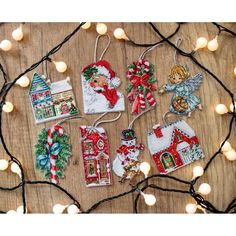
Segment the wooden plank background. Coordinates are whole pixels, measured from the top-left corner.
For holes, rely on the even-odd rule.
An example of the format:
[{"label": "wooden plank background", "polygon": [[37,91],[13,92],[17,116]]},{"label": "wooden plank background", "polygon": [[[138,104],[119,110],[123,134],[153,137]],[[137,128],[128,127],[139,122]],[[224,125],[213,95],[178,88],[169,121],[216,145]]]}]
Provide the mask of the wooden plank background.
[{"label": "wooden plank background", "polygon": [[[214,112],[215,105],[219,103],[230,104],[230,98],[212,77],[201,71],[204,75],[203,84],[197,94],[202,98],[203,111],[195,111],[190,119],[186,119],[196,132],[205,153],[205,159],[175,171],[171,175],[188,180],[192,178],[192,168],[197,164],[204,165],[219,147],[220,143],[227,134],[230,117],[228,115],[220,116]],[[3,132],[6,143],[11,153],[19,159],[23,165],[28,179],[35,180],[43,179],[41,172],[35,170],[33,148],[38,134],[43,127],[49,128],[54,122],[35,125],[28,97],[28,90],[15,85],[8,95],[7,100],[12,102],[15,107],[14,112],[3,115]],[[76,27],[79,23],[26,23],[23,28],[24,32],[24,40],[20,42],[13,42],[13,50],[6,52],[0,51],[0,61],[6,69],[11,80],[38,60]],[[66,178],[60,182],[61,186],[66,188],[69,192],[79,200],[84,210],[100,199],[125,191],[129,189],[128,183],[120,184],[117,177],[113,173],[113,183],[110,187],[85,188],[83,169],[79,139],[79,126],[87,123],[83,120],[66,122],[63,126],[71,138],[73,157],[65,172]],[[70,76],[79,109],[83,115],[82,93],[80,79],[80,72],[83,67],[92,62],[95,39],[97,35],[94,24],[88,31],[82,30],[65,45],[52,59],[65,61],[69,67],[65,74],[61,74],[56,71],[53,65],[49,65],[49,74],[54,82]],[[110,62],[113,68],[122,81],[121,89],[124,93],[127,82],[125,76],[126,66],[138,58],[145,48],[136,47],[114,39],[112,32],[118,26],[124,27],[129,36],[135,41],[142,43],[155,42],[160,40],[147,23],[108,23],[108,31],[112,39],[111,45],[104,58]],[[209,183],[212,187],[212,192],[205,198],[212,202],[218,209],[225,209],[227,205],[236,195],[236,167],[235,162],[229,161],[221,154],[212,164],[210,168],[201,179],[196,187],[203,182]],[[223,33],[219,38],[219,49],[213,53],[205,49],[196,53],[197,59],[213,72],[234,92],[236,91],[236,79],[233,73],[236,61],[235,46],[235,38]],[[151,175],[158,172],[148,151],[146,135],[155,123],[162,123],[162,116],[168,109],[171,94],[160,96],[155,93],[158,103],[156,109],[143,116],[135,123],[134,127],[139,141],[147,147],[140,158],[152,164]],[[50,213],[54,204],[58,203],[65,204],[71,203],[67,197],[54,188],[47,186],[26,186],[28,210],[32,213]],[[138,208],[140,212],[153,213],[184,213],[186,203],[193,201],[190,197],[176,193],[166,193],[158,191],[148,190],[156,195],[157,201],[155,206],[147,207],[142,198]],[[173,63],[173,56],[174,50],[166,44],[155,49],[146,56],[155,66],[155,75],[160,86],[167,81],[167,76]],[[211,23],[190,23],[182,26],[178,36],[183,38],[182,49],[189,51],[194,48],[196,38],[203,36],[209,39],[213,39],[217,30]],[[120,144],[120,132],[126,128],[133,117],[130,113],[131,108],[126,99],[126,110],[117,122],[102,125],[106,130],[109,137],[111,160],[114,158],[116,149]],[[96,213],[132,213],[135,194],[106,203],[97,208]],[[0,192],[0,209],[4,211],[17,208],[21,203],[21,197],[20,190],[12,192]],[[0,186],[14,186],[18,183],[19,179],[9,171],[0,172]],[[0,40],[11,39],[11,32],[20,25],[17,23],[5,23],[0,26]],[[176,23],[155,23],[163,34],[167,35],[174,31]],[[163,187],[174,187],[185,188],[181,184],[159,179],[153,182]],[[192,74],[201,70],[189,60],[180,56],[178,58],[181,63],[188,65]],[[232,146],[236,149],[235,129],[234,128],[230,139]],[[224,23],[224,25],[236,31],[236,23]],[[1,145],[0,152],[0,158],[8,158]],[[86,115],[91,123],[98,115]],[[99,51],[105,46],[106,40],[101,40]],[[41,64],[35,71],[42,73]],[[78,165],[72,165],[75,159],[79,160]],[[113,118],[115,114],[109,114],[107,118]],[[26,75],[31,78],[34,71]],[[174,37],[173,42],[178,38]]]}]

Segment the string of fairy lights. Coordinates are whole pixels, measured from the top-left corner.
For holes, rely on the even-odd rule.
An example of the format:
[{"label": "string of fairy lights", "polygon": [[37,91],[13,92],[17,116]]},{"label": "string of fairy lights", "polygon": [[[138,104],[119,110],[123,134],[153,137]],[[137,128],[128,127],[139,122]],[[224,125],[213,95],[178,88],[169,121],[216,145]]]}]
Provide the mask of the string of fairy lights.
[{"label": "string of fairy lights", "polygon": [[[26,74],[34,69],[45,61],[49,61],[53,63],[58,72],[63,73],[67,70],[67,66],[65,62],[61,61],[54,61],[49,57],[54,54],[82,28],[87,31],[94,23],[88,22],[81,24],[60,43],[56,46],[37,62],[32,65],[13,80],[9,81],[9,77],[0,63],[0,68],[4,82],[0,92],[0,139],[4,148],[10,160],[0,159],[0,171],[7,171],[9,166],[11,171],[19,176],[21,181],[18,185],[10,188],[6,187],[0,187],[1,191],[14,191],[21,187],[22,199],[22,205],[15,210],[10,210],[7,212],[0,211],[2,213],[27,213],[25,185],[49,185],[54,187],[68,196],[72,200],[68,205],[56,204],[52,207],[53,213],[62,213],[66,211],[68,214],[89,213],[93,211],[98,207],[108,201],[114,200],[135,192],[137,193],[134,203],[134,212],[138,213],[138,203],[141,196],[148,206],[153,206],[156,202],[156,197],[152,194],[145,192],[149,189],[156,189],[160,191],[171,192],[176,192],[184,194],[189,194],[196,202],[187,204],[185,209],[187,213],[195,213],[198,209],[204,213],[210,212],[215,213],[231,213],[236,212],[236,198],[231,201],[225,210],[219,210],[212,204],[203,197],[211,193],[211,186],[207,183],[201,183],[197,191],[194,189],[194,185],[207,170],[212,162],[219,154],[223,154],[228,160],[232,161],[236,160],[236,152],[228,141],[232,130],[233,124],[236,118],[234,95],[218,77],[200,63],[194,56],[197,51],[207,47],[209,51],[215,52],[219,47],[218,38],[224,32],[236,38],[236,33],[225,27],[217,23],[211,23],[217,28],[217,32],[214,38],[209,41],[204,37],[199,37],[196,41],[195,48],[189,53],[183,51],[169,40],[178,33],[182,24],[178,23],[175,31],[167,37],[163,36],[153,23],[149,24],[161,39],[160,41],[150,44],[143,44],[137,43],[130,39],[122,28],[116,28],[113,32],[115,39],[122,40],[135,46],[150,47],[161,43],[165,43],[169,45],[181,55],[189,58],[202,69],[216,80],[230,96],[232,101],[228,109],[226,105],[222,104],[218,104],[215,108],[216,113],[221,115],[228,114],[232,116],[229,125],[229,129],[228,133],[216,152],[209,160],[204,168],[201,166],[195,166],[193,169],[193,175],[191,180],[186,181],[173,176],[157,174],[149,176],[150,165],[147,161],[140,164],[140,169],[143,174],[144,179],[140,181],[129,190],[120,194],[108,197],[97,202],[88,209],[84,210],[74,196],[73,196],[65,189],[58,185],[48,181],[34,181],[26,179],[25,174],[25,170],[18,159],[11,154],[5,142],[2,132],[3,125],[2,122],[2,111],[8,113],[14,111],[14,106],[11,102],[6,100],[6,96],[14,84],[23,87],[29,87],[30,81]],[[187,189],[164,188],[149,182],[158,178],[165,178],[175,182],[183,183]],[[12,38],[19,43],[24,37],[23,28],[23,24],[12,32]],[[12,41],[5,39],[0,42],[0,50],[6,52],[12,49]],[[101,35],[106,34],[108,30],[107,25],[103,23],[96,23],[96,32]],[[236,67],[231,70],[236,75]]]}]

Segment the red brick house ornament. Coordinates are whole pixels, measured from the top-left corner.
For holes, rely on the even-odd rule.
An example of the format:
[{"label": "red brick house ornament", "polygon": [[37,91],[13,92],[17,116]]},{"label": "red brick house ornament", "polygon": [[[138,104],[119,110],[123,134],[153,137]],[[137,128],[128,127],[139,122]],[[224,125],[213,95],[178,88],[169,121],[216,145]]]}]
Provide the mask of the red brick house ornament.
[{"label": "red brick house ornament", "polygon": [[164,126],[156,125],[154,126],[152,131],[148,135],[148,144],[149,150],[156,164],[157,168],[161,174],[166,174],[175,170],[181,167],[191,163],[204,157],[203,152],[200,146],[198,139],[195,134],[192,128],[183,120],[178,121]]},{"label": "red brick house ornament", "polygon": [[82,152],[84,167],[85,178],[87,187],[102,186],[111,185],[111,176],[110,163],[109,152],[108,141],[107,136],[105,130],[101,127],[84,126],[80,126],[81,136],[81,142]]}]

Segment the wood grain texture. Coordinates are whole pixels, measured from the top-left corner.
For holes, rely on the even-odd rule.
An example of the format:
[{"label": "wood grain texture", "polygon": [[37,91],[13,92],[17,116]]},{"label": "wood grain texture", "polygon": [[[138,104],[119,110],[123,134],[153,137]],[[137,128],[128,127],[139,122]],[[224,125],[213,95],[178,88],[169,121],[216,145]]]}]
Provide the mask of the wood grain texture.
[{"label": "wood grain texture", "polygon": [[[230,98],[214,79],[201,70],[188,59],[178,56],[180,62],[188,65],[192,73],[200,71],[204,74],[203,84],[197,94],[201,97],[204,108],[202,112],[196,110],[187,121],[196,132],[204,151],[206,158],[176,171],[172,175],[187,180],[191,179],[193,166],[197,164],[204,165],[219,147],[220,142],[224,139],[228,131],[230,116],[219,116],[214,111],[215,105],[219,103],[230,104]],[[33,180],[43,179],[41,173],[35,169],[34,160],[34,144],[36,143],[37,135],[43,127],[49,128],[54,122],[37,125],[35,124],[28,97],[28,89],[24,89],[14,85],[6,98],[16,106],[14,112],[3,115],[3,132],[6,143],[11,153],[21,161],[28,179]],[[25,35],[23,42],[13,42],[13,50],[8,52],[0,51],[0,61],[6,69],[11,80],[39,59],[76,27],[79,23],[26,23],[23,28]],[[84,210],[100,199],[125,191],[129,189],[128,183],[122,184],[118,183],[118,179],[113,173],[113,183],[110,187],[85,188],[83,167],[79,139],[79,125],[87,124],[85,120],[69,121],[63,125],[70,137],[72,146],[73,156],[65,172],[66,178],[60,182],[61,186],[66,188],[70,193],[78,199]],[[66,44],[62,48],[52,59],[65,61],[70,69],[63,75],[57,72],[53,65],[49,65],[49,74],[53,81],[58,81],[70,75],[77,104],[83,114],[82,93],[80,78],[80,72],[83,67],[92,62],[95,39],[97,34],[94,25],[88,31],[82,30]],[[136,47],[114,39],[112,35],[113,30],[119,26],[124,27],[129,36],[137,42],[143,43],[156,42],[159,38],[147,23],[109,23],[108,27],[112,40],[110,47],[104,58],[110,62],[113,68],[122,81],[121,89],[125,94],[125,87],[127,83],[125,76],[126,66],[138,58],[145,48]],[[205,174],[198,183],[207,182],[212,186],[212,193],[205,198],[210,201],[218,208],[222,210],[226,208],[227,204],[236,196],[236,162],[227,161],[223,155],[219,155]],[[196,53],[196,57],[200,62],[214,73],[229,87],[231,91],[236,92],[236,81],[232,72],[236,62],[236,48],[235,39],[229,35],[223,33],[219,38],[219,49],[213,53],[205,49]],[[28,210],[32,213],[52,213],[52,206],[57,203],[68,204],[69,199],[53,187],[39,185],[37,186],[26,186]],[[158,172],[148,151],[146,135],[155,123],[162,123],[162,115],[168,110],[171,94],[160,96],[155,93],[158,103],[156,109],[141,117],[134,125],[138,140],[146,146],[141,159],[152,164],[151,174]],[[148,190],[156,195],[158,201],[154,207],[147,207],[141,198],[138,208],[140,212],[153,213],[183,213],[187,203],[194,201],[188,196],[176,193],[166,193],[158,191]],[[173,56],[174,50],[165,43],[145,56],[155,65],[155,74],[159,85],[165,84],[170,69],[173,64]],[[178,36],[183,38],[182,49],[189,52],[194,46],[197,37],[203,36],[211,40],[215,35],[216,29],[211,23],[190,23],[182,26]],[[131,107],[126,100],[126,110],[117,122],[101,125],[106,129],[110,144],[110,154],[112,161],[120,144],[120,132],[127,127],[132,118],[130,114]],[[104,204],[97,208],[96,213],[132,213],[135,194],[124,197]],[[4,211],[17,208],[21,203],[21,197],[20,190],[12,192],[0,192],[0,209]],[[9,171],[0,172],[0,186],[15,186],[18,182],[18,178]],[[19,25],[15,23],[7,23],[0,26],[0,40],[7,38],[11,40],[11,32]],[[176,24],[172,23],[155,23],[163,34],[167,35],[174,31]],[[157,179],[153,182],[163,187],[184,188],[184,186],[171,181]],[[232,146],[236,149],[236,133],[234,127],[230,139]],[[0,151],[0,158],[8,158],[1,144]],[[224,25],[236,31],[236,23],[225,23]],[[91,122],[99,115],[87,115],[86,118]],[[102,39],[98,50],[100,53],[106,42]],[[39,66],[35,71],[42,73],[43,67]],[[78,159],[78,165],[73,165],[74,159]],[[113,118],[115,114],[109,114],[107,118]],[[32,77],[34,70],[27,76]],[[172,39],[174,43],[177,36]]]}]

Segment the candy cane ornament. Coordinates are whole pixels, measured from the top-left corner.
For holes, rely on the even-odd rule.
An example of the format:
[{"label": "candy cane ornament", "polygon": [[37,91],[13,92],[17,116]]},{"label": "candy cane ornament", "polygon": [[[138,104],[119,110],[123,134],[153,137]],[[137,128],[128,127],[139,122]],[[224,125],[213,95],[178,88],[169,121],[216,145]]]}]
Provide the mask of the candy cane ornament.
[{"label": "candy cane ornament", "polygon": [[[56,157],[58,156],[51,153],[50,154],[50,170],[51,174],[50,176],[51,182],[56,184],[58,183],[58,179],[56,171]],[[52,147],[53,143],[53,137],[54,133],[58,131],[59,137],[61,137],[62,136],[64,132],[61,126],[57,125],[56,125],[49,129],[48,130],[48,142],[49,150]]]},{"label": "candy cane ornament", "polygon": [[128,66],[128,69],[126,73],[126,77],[130,80],[131,84],[128,85],[126,89],[128,94],[127,97],[132,104],[132,109],[131,113],[139,113],[140,109],[143,110],[146,108],[146,99],[149,106],[155,106],[157,103],[152,94],[152,90],[153,91],[157,90],[157,88],[154,84],[156,81],[153,76],[154,69],[154,65],[152,64],[148,61],[144,59],[139,59],[138,61],[133,63]]}]

